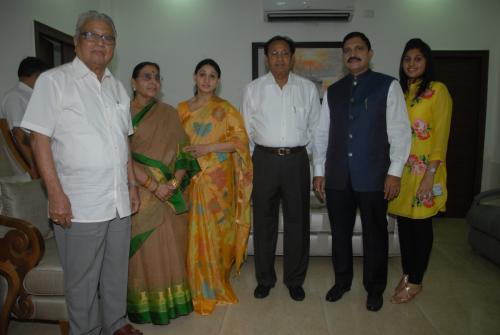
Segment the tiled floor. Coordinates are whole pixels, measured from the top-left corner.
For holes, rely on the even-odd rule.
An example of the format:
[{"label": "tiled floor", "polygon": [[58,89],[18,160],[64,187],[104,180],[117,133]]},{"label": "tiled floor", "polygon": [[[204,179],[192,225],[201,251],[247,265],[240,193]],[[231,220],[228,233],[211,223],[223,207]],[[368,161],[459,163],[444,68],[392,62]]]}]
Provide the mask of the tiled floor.
[{"label": "tiled floor", "polygon": [[[255,286],[253,262],[251,257],[243,269],[241,276],[233,279],[233,284],[241,302],[233,306],[218,307],[213,315],[205,317],[194,314],[176,319],[166,326],[137,325],[146,334],[154,334],[253,335],[309,334],[313,335],[374,334],[448,334],[452,335],[471,334],[500,334],[500,268],[472,252],[467,242],[467,227],[464,220],[440,219],[434,221],[435,241],[429,269],[424,284],[424,291],[411,303],[404,305],[393,305],[388,301],[393,288],[400,278],[400,257],[391,258],[389,264],[389,283],[384,297],[385,301],[383,309],[376,313],[365,310],[366,295],[362,285],[362,258],[355,258],[355,276],[352,289],[336,304],[324,301],[324,295],[333,283],[333,273],[329,257],[311,257],[310,266],[305,284],[306,298],[303,302],[296,302],[290,299],[286,287],[279,281],[267,299],[259,300],[253,298],[253,290]],[[9,335],[29,334],[44,335],[59,333],[58,325],[37,323],[11,322]],[[279,277],[282,273],[282,260],[278,258],[277,270]]]}]

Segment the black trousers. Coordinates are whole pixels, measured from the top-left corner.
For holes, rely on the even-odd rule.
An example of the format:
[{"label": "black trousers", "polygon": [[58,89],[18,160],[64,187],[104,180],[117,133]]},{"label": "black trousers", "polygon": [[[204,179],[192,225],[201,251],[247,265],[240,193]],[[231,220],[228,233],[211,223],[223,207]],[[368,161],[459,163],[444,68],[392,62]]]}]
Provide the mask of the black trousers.
[{"label": "black trousers", "polygon": [[310,203],[310,171],[309,160],[305,149],[299,152],[283,156],[279,156],[265,151],[256,146],[252,159],[254,171],[253,188],[253,230],[256,278],[258,283],[267,286],[274,286],[276,279],[276,273],[274,267],[275,255],[278,233],[279,211],[281,201],[284,221],[284,283],[288,286],[298,286],[303,284],[308,266],[309,249]]},{"label": "black trousers", "polygon": [[413,284],[421,284],[429,262],[433,241],[432,217],[424,219],[414,219],[398,216],[397,218],[399,239],[400,243],[402,267],[403,273],[409,276],[408,281]]},{"label": "black trousers", "polygon": [[326,189],[327,205],[332,234],[332,258],[335,274],[335,284],[344,287],[350,287],[353,279],[353,266],[352,237],[357,211],[359,207],[362,224],[363,252],[363,283],[366,290],[369,294],[382,294],[386,287],[387,282],[388,260],[387,202],[384,198],[383,192],[355,192],[349,181],[347,189],[343,190]]}]

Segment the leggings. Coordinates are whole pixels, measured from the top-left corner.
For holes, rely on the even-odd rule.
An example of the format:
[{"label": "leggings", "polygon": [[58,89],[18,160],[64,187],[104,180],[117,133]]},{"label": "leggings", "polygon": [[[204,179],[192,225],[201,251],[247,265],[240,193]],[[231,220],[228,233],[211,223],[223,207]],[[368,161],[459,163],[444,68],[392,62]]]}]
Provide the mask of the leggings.
[{"label": "leggings", "polygon": [[409,276],[408,280],[410,283],[420,285],[429,262],[433,241],[432,217],[424,219],[413,219],[399,216],[397,217],[399,238],[401,251],[401,256],[403,273]]}]

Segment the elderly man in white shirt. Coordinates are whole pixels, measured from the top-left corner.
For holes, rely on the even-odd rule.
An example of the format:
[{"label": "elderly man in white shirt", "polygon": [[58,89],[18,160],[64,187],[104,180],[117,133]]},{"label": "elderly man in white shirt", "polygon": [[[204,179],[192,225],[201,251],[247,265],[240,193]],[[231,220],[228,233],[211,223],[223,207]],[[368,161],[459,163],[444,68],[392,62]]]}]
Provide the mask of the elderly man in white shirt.
[{"label": "elderly man in white shirt", "polygon": [[265,44],[264,50],[269,73],[248,84],[245,90],[242,106],[242,112],[253,150],[254,179],[253,184],[253,229],[256,279],[258,284],[254,292],[255,297],[261,299],[266,297],[276,281],[274,262],[277,241],[280,203],[283,211],[284,225],[284,283],[288,287],[291,298],[300,302],[306,297],[302,287],[308,267],[309,249],[310,199],[310,166],[306,148],[312,137],[312,132],[318,125],[320,106],[318,91],[312,82],[291,72],[295,48],[294,42],[287,37],[275,36]]},{"label": "elderly man in white shirt", "polygon": [[48,68],[46,64],[38,58],[34,57],[26,57],[20,63],[18,69],[18,76],[19,80],[15,86],[6,93],[2,101],[1,110],[5,119],[6,119],[17,149],[28,165],[30,174],[33,179],[39,177],[34,161],[32,152],[29,141],[29,132],[20,127],[21,122],[32,94],[35,83],[40,74]]},{"label": "elderly man in white shirt", "polygon": [[136,187],[128,143],[128,138],[133,132],[129,110],[129,98],[123,86],[107,68],[115,50],[116,34],[113,22],[109,16],[95,11],[90,11],[79,15],[74,39],[76,54],[74,61],[46,72],[41,75],[33,93],[21,126],[32,131],[31,140],[38,168],[48,191],[49,215],[53,222],[59,254],[64,272],[65,295],[67,303],[71,334],[143,334],[125,321],[130,231],[130,215],[139,209],[139,195]]}]

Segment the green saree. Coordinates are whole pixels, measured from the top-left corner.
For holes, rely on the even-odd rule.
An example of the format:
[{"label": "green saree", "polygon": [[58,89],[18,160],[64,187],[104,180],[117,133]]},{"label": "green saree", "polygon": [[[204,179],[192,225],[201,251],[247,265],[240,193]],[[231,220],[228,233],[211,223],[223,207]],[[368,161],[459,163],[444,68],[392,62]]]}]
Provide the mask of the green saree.
[{"label": "green saree", "polygon": [[159,182],[167,182],[178,169],[187,171],[178,189],[167,202],[162,202],[148,190],[139,186],[141,205],[139,212],[132,217],[132,234],[129,264],[129,274],[127,304],[127,311],[130,321],[138,323],[168,324],[171,318],[188,314],[193,310],[189,287],[187,281],[185,264],[187,243],[187,208],[183,193],[190,180],[199,170],[198,164],[190,155],[183,152],[182,148],[187,143],[187,139],[174,108],[161,102],[153,101],[133,117],[135,132],[131,140],[131,148],[134,161],[142,166],[147,174]]}]

